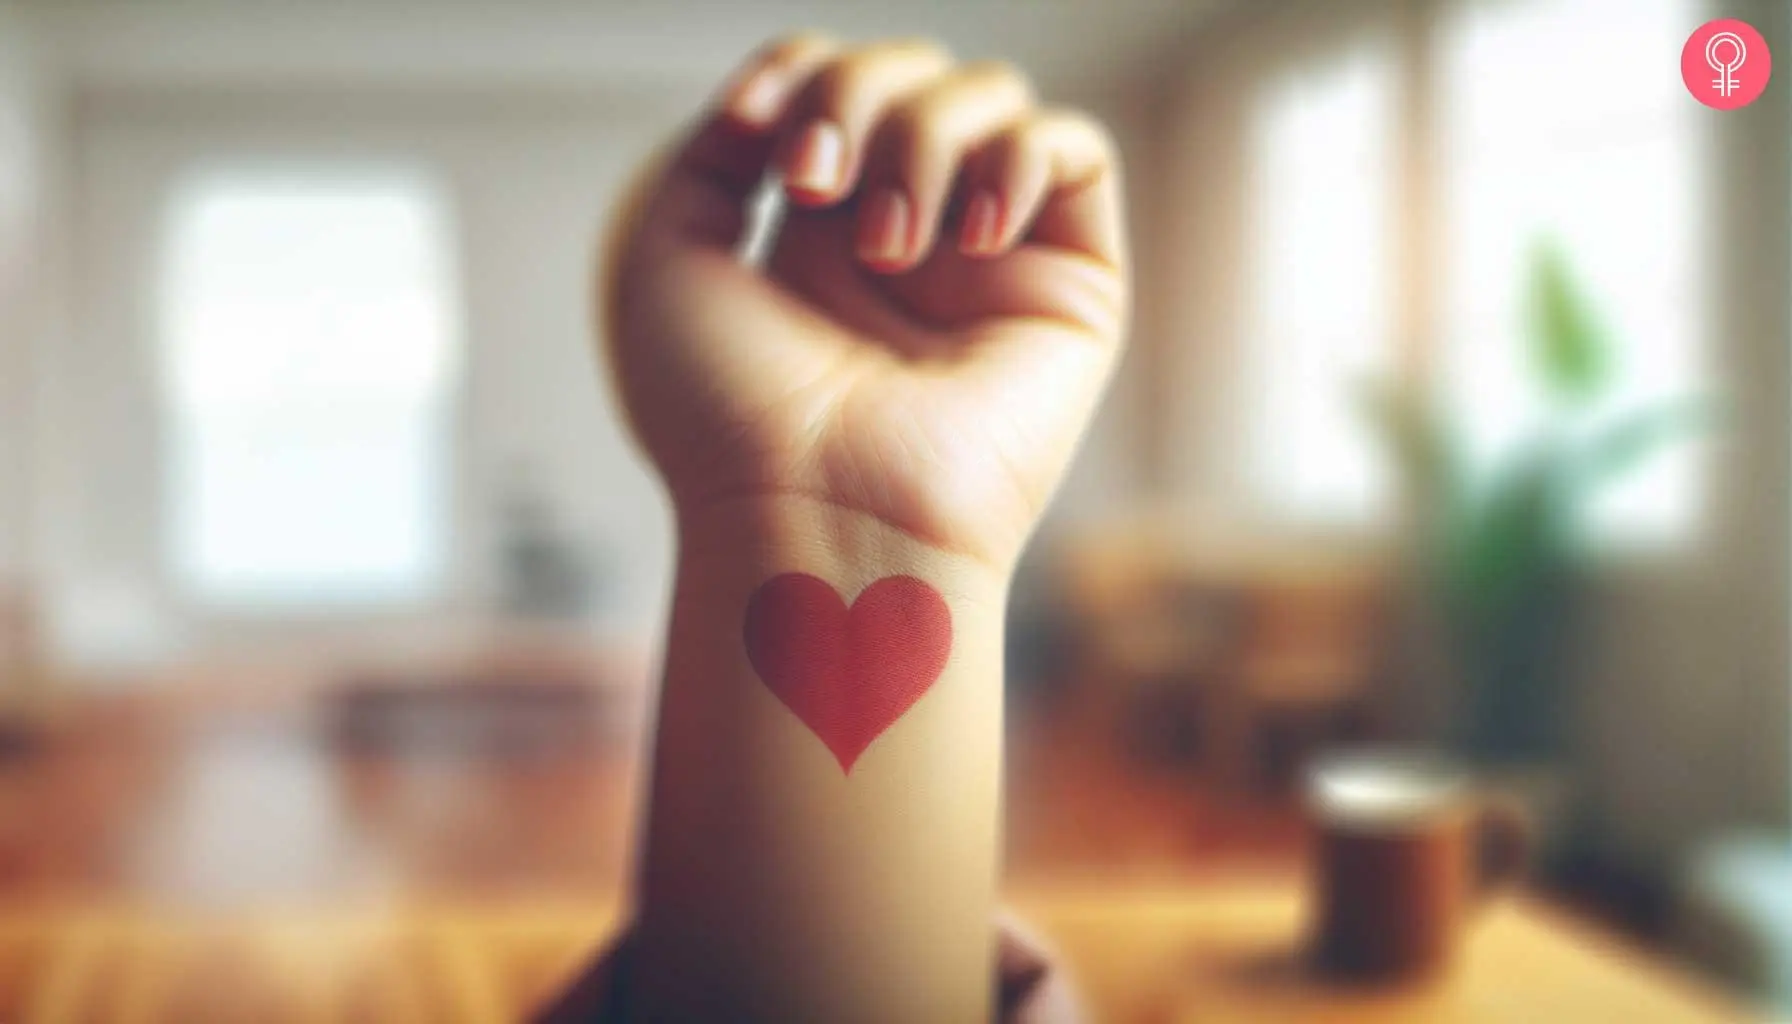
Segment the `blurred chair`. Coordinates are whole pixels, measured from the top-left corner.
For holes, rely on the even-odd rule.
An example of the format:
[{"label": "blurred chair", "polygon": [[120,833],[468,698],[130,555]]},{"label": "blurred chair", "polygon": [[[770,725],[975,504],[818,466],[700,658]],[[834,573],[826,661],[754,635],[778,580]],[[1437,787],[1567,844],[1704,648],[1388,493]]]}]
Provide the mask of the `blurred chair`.
[{"label": "blurred chair", "polygon": [[1094,698],[1088,709],[1115,730],[1128,753],[1154,760],[1182,760],[1209,744],[1204,732],[1213,685],[1230,677],[1237,632],[1237,591],[1229,576],[1165,535],[1146,530],[1106,530],[1072,541],[1064,558],[1066,600],[1074,623],[1078,670]]},{"label": "blurred chair", "polygon": [[[1385,575],[1370,566],[1324,566],[1316,560],[1302,564],[1263,568],[1240,585],[1237,641],[1227,683],[1216,688],[1210,764],[1216,777],[1227,787],[1240,788],[1291,776],[1316,746],[1365,729],[1372,692],[1388,659],[1390,594]],[[1287,740],[1288,756],[1277,759],[1273,740]],[[1278,759],[1285,765],[1281,772],[1274,771]]]},{"label": "blurred chair", "polygon": [[633,738],[646,685],[643,669],[624,653],[546,635],[528,634],[508,638],[468,657],[356,667],[324,692],[323,710],[328,738],[351,753],[439,752],[509,756],[537,756],[624,743]]},{"label": "blurred chair", "polygon": [[[1065,539],[1060,553],[1064,598],[1075,622],[1078,670],[1093,698],[1083,709],[1117,726],[1127,752],[1152,756],[1197,754],[1203,770],[1225,789],[1246,790],[1274,777],[1277,760],[1297,764],[1317,745],[1367,730],[1372,696],[1391,656],[1391,577],[1376,556],[1329,546],[1302,550],[1165,512],[1135,521],[1105,524]],[[1289,755],[1275,758],[1278,739]]]}]

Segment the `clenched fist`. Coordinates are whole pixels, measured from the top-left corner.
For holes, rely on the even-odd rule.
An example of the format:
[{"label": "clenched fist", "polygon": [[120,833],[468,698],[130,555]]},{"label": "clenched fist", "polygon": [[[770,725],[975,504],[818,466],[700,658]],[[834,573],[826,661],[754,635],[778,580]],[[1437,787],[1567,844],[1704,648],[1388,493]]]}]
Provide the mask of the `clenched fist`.
[{"label": "clenched fist", "polygon": [[[1103,129],[1083,115],[1039,106],[1025,77],[1004,63],[959,64],[932,42],[900,41],[853,47],[805,33],[768,46],[742,67],[701,122],[647,173],[613,240],[603,290],[606,336],[628,417],[686,519],[737,504],[801,499],[868,516],[924,543],[999,567],[1011,566],[1060,479],[1108,378],[1128,323],[1129,286],[1116,155]],[[736,257],[754,195],[770,170],[779,174],[790,208],[763,268]]]}]

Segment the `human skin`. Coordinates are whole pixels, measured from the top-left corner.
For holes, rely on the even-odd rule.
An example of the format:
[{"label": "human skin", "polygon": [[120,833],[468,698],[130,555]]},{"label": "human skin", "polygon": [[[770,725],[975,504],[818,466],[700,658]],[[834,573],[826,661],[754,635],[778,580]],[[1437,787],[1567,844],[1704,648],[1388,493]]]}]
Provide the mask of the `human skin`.
[{"label": "human skin", "polygon": [[[959,64],[932,42],[906,40],[851,47],[806,33],[768,45],[745,63],[691,130],[643,175],[635,201],[618,220],[602,281],[603,339],[627,419],[669,489],[677,520],[678,561],[631,943],[628,1016],[637,1020],[977,1021],[991,1016],[1000,791],[1003,621],[1010,577],[1101,396],[1126,329],[1129,299],[1118,168],[1107,134],[1087,116],[1039,107],[1024,76],[1004,64]],[[841,664],[842,700],[865,702],[866,674],[901,661],[915,643],[939,644],[930,593],[950,623],[939,667],[926,656],[919,696],[847,754],[787,681],[811,657]],[[770,581],[790,573],[814,577],[805,593],[847,623],[858,597],[879,580],[909,578],[877,593],[916,595],[854,661],[823,641],[814,615],[747,615]],[[791,207],[764,267],[736,258],[749,201],[768,168],[780,169]]]}]

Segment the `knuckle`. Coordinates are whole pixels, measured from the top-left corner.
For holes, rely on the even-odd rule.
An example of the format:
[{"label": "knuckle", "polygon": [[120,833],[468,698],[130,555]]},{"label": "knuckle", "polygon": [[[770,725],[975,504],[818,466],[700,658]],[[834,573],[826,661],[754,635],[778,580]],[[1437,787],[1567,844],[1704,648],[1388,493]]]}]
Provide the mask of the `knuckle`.
[{"label": "knuckle", "polygon": [[1112,159],[1118,155],[1118,143],[1111,130],[1106,123],[1098,119],[1090,118],[1085,121],[1086,129],[1092,141],[1105,157]]},{"label": "knuckle", "polygon": [[930,37],[913,36],[895,38],[876,48],[892,52],[907,54],[940,63],[950,63],[952,59],[950,51],[939,41]]},{"label": "knuckle", "polygon": [[1033,93],[1033,86],[1030,78],[1014,64],[1003,60],[987,59],[966,63],[960,67],[959,73],[962,78],[977,84],[1000,89],[1031,100]]},{"label": "knuckle", "polygon": [[843,114],[861,108],[876,95],[882,84],[891,80],[893,67],[918,62],[949,66],[950,58],[943,48],[931,40],[917,40],[910,42],[882,43],[840,54],[817,70],[807,86],[800,102],[805,109],[813,114]]},{"label": "knuckle", "polygon": [[1061,108],[1052,112],[1052,120],[1065,134],[1087,140],[1109,155],[1116,151],[1115,141],[1111,131],[1104,122],[1088,113],[1078,109]]},{"label": "knuckle", "polygon": [[792,32],[775,38],[762,46],[759,55],[765,63],[787,63],[795,61],[809,54],[832,47],[833,39],[821,31],[804,29]]}]

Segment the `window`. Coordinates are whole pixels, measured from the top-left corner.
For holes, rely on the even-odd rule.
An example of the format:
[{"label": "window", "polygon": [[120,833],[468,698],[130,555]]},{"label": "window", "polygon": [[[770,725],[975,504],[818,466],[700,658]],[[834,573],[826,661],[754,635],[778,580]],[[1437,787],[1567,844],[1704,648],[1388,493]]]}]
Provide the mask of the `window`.
[{"label": "window", "polygon": [[1257,111],[1254,153],[1258,205],[1253,232],[1255,290],[1246,339],[1245,403],[1250,491],[1268,516],[1296,526],[1363,527],[1384,511],[1391,484],[1356,402],[1361,385],[1392,368],[1391,278],[1393,74],[1385,49],[1365,47],[1315,71],[1301,70],[1271,85]]},{"label": "window", "polygon": [[395,172],[346,175],[210,174],[191,180],[172,203],[160,314],[168,452],[166,487],[169,561],[180,591],[207,606],[282,608],[397,603],[424,598],[442,582],[448,536],[450,425],[458,377],[458,336],[445,202],[426,178]]},{"label": "window", "polygon": [[[1443,387],[1467,423],[1471,452],[1487,462],[1522,438],[1539,416],[1524,339],[1523,289],[1533,248],[1545,236],[1561,247],[1614,343],[1619,372],[1611,414],[1658,399],[1696,395],[1704,382],[1699,333],[1698,152],[1693,103],[1676,74],[1683,38],[1703,18],[1690,0],[1627,0],[1623,5],[1586,0],[1475,5],[1447,24],[1441,55],[1444,92],[1439,102],[1445,154],[1444,209],[1449,280],[1444,299]],[[1697,447],[1683,444],[1612,487],[1594,510],[1593,527],[1607,544],[1658,547],[1685,538],[1696,524],[1702,488]]]}]

